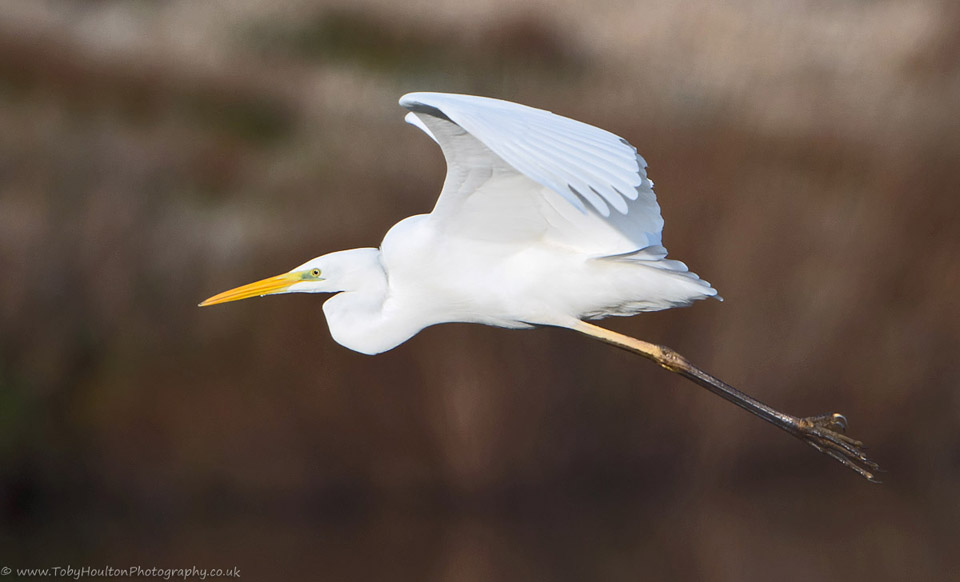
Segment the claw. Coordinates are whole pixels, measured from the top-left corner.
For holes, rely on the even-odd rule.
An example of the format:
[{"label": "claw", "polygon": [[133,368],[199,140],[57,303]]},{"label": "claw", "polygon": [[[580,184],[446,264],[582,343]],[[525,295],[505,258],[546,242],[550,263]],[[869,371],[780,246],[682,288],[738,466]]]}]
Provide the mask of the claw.
[{"label": "claw", "polygon": [[835,459],[871,482],[879,483],[873,472],[880,470],[878,464],[867,457],[863,443],[844,434],[847,427],[847,418],[840,414],[834,413],[799,419],[797,436],[818,451]]},{"label": "claw", "polygon": [[843,415],[838,413],[831,414],[834,425],[839,427],[839,432],[845,432],[848,426],[848,422],[847,418]]},{"label": "claw", "polygon": [[831,414],[826,414],[809,417],[804,420],[816,425],[838,433],[844,433],[848,426],[848,421],[846,417],[839,413],[833,413]]}]

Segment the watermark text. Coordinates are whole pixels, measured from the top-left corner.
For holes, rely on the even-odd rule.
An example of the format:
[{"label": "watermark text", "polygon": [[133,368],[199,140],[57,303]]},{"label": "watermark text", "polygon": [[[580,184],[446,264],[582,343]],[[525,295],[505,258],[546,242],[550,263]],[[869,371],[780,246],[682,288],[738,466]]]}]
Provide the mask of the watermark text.
[{"label": "watermark text", "polygon": [[183,568],[146,567],[138,565],[123,567],[106,566],[100,567],[66,565],[35,568],[12,568],[8,566],[0,566],[0,576],[8,576],[15,573],[18,578],[54,578],[78,580],[88,578],[92,579],[103,578],[153,578],[163,580],[200,580],[230,578],[240,579],[239,567],[234,567],[226,569],[216,568],[201,568],[194,566]]}]

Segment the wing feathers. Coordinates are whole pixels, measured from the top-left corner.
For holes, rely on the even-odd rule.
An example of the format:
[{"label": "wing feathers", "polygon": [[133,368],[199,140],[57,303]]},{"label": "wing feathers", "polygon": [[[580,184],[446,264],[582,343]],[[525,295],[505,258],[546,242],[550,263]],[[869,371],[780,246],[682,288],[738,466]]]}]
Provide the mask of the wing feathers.
[{"label": "wing feathers", "polygon": [[[470,211],[488,218],[496,213],[523,213],[530,224],[540,224],[542,228],[530,230],[565,242],[609,254],[625,253],[659,243],[663,223],[644,161],[631,144],[610,132],[542,110],[489,98],[437,93],[411,93],[401,98],[400,104],[411,111],[406,118],[440,144],[448,165],[447,178],[434,214],[440,213],[448,220],[456,219],[461,226],[470,217],[453,215]],[[549,189],[569,204],[573,214],[566,211],[535,185]],[[485,226],[493,238],[498,225],[495,220]],[[511,222],[519,224],[524,217],[512,215]],[[483,229],[471,224],[473,233]],[[502,194],[509,191],[514,198]]]}]

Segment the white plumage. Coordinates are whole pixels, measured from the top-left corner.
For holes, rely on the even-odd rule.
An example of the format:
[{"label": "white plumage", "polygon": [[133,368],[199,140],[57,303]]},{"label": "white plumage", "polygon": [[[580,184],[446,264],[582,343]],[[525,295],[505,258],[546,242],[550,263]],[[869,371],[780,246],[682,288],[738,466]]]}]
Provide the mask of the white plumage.
[{"label": "white plumage", "polygon": [[338,293],[323,305],[333,339],[351,349],[371,355],[393,348],[428,326],[446,322],[472,322],[512,328],[546,325],[572,327],[581,320],[671,308],[716,295],[716,291],[681,262],[668,259],[660,238],[663,222],[644,160],[626,140],[601,129],[536,108],[484,97],[436,93],[411,93],[401,98],[400,104],[411,111],[406,118],[441,146],[448,168],[441,194],[431,214],[408,217],[389,230],[378,249],[358,249],[325,255],[307,262],[278,279],[266,290],[260,282],[209,299],[208,304],[257,295],[291,292],[327,292]]}]

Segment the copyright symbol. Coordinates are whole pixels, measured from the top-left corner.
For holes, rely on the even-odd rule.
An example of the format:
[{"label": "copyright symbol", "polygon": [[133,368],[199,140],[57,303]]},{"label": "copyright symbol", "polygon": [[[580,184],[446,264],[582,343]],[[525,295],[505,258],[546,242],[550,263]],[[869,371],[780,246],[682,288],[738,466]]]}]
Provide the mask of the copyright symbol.
[{"label": "copyright symbol", "polygon": [[10,574],[12,570],[8,567],[4,566],[5,567],[0,568],[0,575],[1,575],[5,576]]}]

